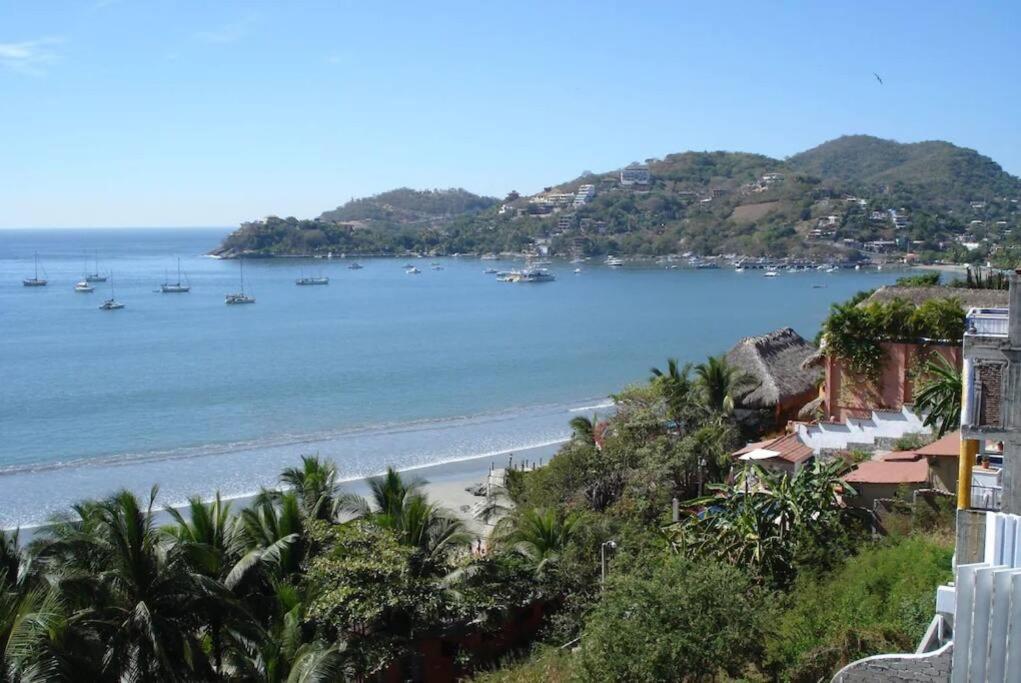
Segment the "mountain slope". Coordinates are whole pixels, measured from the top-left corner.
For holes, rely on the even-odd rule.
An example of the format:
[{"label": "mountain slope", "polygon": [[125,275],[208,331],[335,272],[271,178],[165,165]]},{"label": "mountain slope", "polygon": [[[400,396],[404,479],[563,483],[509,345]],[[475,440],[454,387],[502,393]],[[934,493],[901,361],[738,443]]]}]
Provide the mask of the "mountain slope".
[{"label": "mountain slope", "polygon": [[428,190],[416,190],[408,188],[399,188],[366,198],[353,199],[345,204],[320,215],[319,220],[340,222],[361,221],[379,221],[397,223],[409,223],[449,217],[484,210],[496,204],[498,199],[480,196],[459,188]]},{"label": "mountain slope", "polygon": [[788,158],[787,164],[791,169],[818,177],[825,181],[835,181],[861,187],[874,186],[905,185],[929,196],[930,200],[937,203],[956,203],[991,199],[1008,195],[1015,196],[1021,192],[1021,180],[1007,173],[993,160],[973,150],[941,141],[927,141],[915,143],[901,143],[865,135],[853,135],[840,137]]}]

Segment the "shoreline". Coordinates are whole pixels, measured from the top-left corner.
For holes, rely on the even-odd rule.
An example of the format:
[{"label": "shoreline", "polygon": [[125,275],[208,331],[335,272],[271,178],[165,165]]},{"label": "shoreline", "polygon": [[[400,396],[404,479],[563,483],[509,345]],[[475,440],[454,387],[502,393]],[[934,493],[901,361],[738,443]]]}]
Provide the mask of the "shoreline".
[{"label": "shoreline", "polygon": [[[547,462],[570,438],[534,446],[476,455],[450,461],[412,466],[398,470],[401,474],[420,473],[409,478],[422,480],[421,491],[426,494],[432,502],[463,520],[472,532],[479,533],[480,525],[462,506],[471,505],[484,499],[464,491],[466,486],[485,482],[491,470],[506,467],[509,458]],[[367,497],[369,493],[369,481],[385,473],[385,469],[373,475],[343,479],[338,482],[343,491]],[[153,509],[153,520],[156,525],[164,525],[173,521],[166,509],[186,511],[188,501],[179,501]],[[3,531],[19,531],[21,543],[27,543],[40,531],[51,525],[49,521],[29,525],[2,527]],[[230,503],[234,512],[246,507],[257,497],[258,491],[220,497],[223,502]],[[211,501],[213,497],[201,497],[204,503]]]}]

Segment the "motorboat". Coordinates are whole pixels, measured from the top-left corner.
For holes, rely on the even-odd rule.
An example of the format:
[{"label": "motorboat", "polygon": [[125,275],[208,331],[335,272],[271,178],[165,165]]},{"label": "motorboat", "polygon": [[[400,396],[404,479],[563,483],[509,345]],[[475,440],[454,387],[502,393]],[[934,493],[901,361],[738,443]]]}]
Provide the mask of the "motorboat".
[{"label": "motorboat", "polygon": [[405,271],[407,272],[405,273],[414,275],[421,274],[422,271],[420,270],[416,267],[413,266]]},{"label": "motorboat", "polygon": [[624,261],[617,257],[611,256],[607,256],[605,262],[606,266],[618,268],[624,266]]},{"label": "motorboat", "polygon": [[503,278],[503,281],[515,283],[530,283],[551,282],[555,280],[555,276],[546,269],[527,268],[519,271],[512,271]]},{"label": "motorboat", "polygon": [[359,263],[355,262],[348,265],[348,269],[354,270],[358,270],[364,268]]},{"label": "motorboat", "polygon": [[123,309],[125,305],[113,298],[109,298],[98,308],[101,310],[116,310]]},{"label": "motorboat", "polygon": [[765,277],[769,278],[773,278],[778,277],[778,272],[775,270],[770,269],[772,270],[768,270],[762,275]]},{"label": "motorboat", "polygon": [[94,287],[86,280],[82,279],[74,285],[74,291],[81,293],[90,293],[94,291]]},{"label": "motorboat", "polygon": [[329,285],[329,277],[323,276],[313,276],[311,277],[300,277],[295,280],[296,285],[302,286],[325,285]]},{"label": "motorboat", "polygon": [[497,269],[493,268],[488,268],[483,271],[485,275],[486,274],[496,274],[500,272]]}]

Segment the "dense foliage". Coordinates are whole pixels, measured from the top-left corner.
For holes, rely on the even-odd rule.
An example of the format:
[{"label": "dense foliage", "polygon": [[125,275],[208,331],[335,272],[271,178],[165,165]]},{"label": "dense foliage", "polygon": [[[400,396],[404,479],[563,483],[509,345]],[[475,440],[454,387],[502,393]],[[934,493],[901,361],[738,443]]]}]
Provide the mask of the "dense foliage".
[{"label": "dense foliage", "polygon": [[953,539],[947,536],[917,536],[893,539],[866,549],[829,575],[803,575],[795,584],[767,640],[767,663],[782,680],[807,683],[829,678],[833,672],[851,661],[878,652],[913,652],[932,616],[935,586],[950,580]]},{"label": "dense foliage", "polygon": [[912,343],[958,341],[964,334],[965,314],[956,298],[928,299],[918,306],[900,298],[887,302],[876,301],[860,302],[853,300],[840,304],[834,304],[822,328],[822,339],[826,353],[840,358],[848,363],[850,369],[864,378],[871,379],[879,372],[885,359],[885,353],[881,345],[885,342],[908,342]]},{"label": "dense foliage", "polygon": [[664,558],[639,558],[637,567],[625,569],[608,582],[605,593],[586,621],[576,664],[575,680],[590,681],[650,682],[702,678],[708,681],[716,671],[735,675],[760,656],[765,628],[769,614],[767,594],[753,583],[746,574],[734,566],[708,560],[694,561],[675,556]]}]

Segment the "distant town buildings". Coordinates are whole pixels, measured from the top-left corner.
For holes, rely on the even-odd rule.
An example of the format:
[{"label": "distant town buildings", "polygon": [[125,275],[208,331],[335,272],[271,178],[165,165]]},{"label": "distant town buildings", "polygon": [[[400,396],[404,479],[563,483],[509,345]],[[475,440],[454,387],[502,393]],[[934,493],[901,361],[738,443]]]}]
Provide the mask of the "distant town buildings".
[{"label": "distant town buildings", "polygon": [[586,184],[579,187],[577,192],[574,197],[573,206],[576,208],[583,206],[591,200],[596,194],[595,186],[592,184]]},{"label": "distant town buildings", "polygon": [[636,163],[630,164],[620,171],[620,184],[625,186],[638,185],[648,185],[651,181],[651,175],[647,165]]}]

